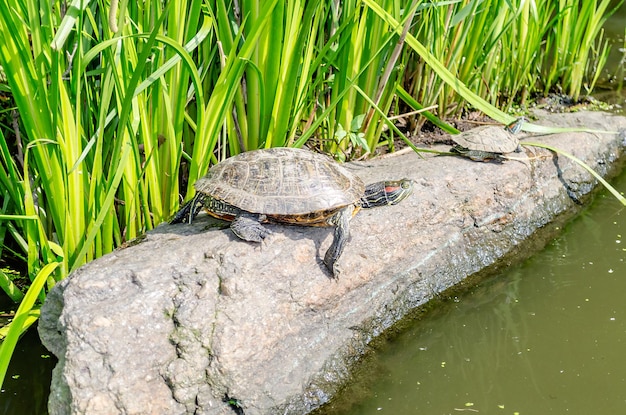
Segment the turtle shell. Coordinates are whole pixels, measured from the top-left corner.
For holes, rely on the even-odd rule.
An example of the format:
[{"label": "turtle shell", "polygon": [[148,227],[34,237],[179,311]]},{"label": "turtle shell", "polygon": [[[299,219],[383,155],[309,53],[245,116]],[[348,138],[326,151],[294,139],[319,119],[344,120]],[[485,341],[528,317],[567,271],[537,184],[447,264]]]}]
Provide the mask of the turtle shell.
[{"label": "turtle shell", "polygon": [[475,150],[496,153],[510,153],[516,151],[519,145],[519,141],[514,135],[502,128],[497,126],[483,126],[463,132],[457,135],[452,135],[452,140],[464,148],[471,150]]},{"label": "turtle shell", "polygon": [[361,179],[336,163],[329,157],[306,150],[293,148],[272,148],[246,152],[227,159],[213,166],[206,175],[197,181],[194,186],[197,191],[248,212],[269,215],[276,217],[294,217],[308,215],[313,213],[322,216],[331,214],[340,208],[357,202],[364,195],[364,185]]}]

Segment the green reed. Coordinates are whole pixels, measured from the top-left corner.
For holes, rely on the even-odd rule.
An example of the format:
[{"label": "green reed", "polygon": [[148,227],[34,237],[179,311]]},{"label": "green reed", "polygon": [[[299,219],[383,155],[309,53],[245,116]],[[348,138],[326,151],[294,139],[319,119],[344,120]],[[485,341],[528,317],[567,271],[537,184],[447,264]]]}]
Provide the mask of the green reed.
[{"label": "green reed", "polygon": [[[202,97],[202,82],[191,54],[210,31],[209,16],[201,10],[202,2],[190,2],[162,9],[152,3],[153,10],[130,9],[119,14],[120,26],[115,30],[108,24],[109,4],[76,1],[65,11],[56,3],[43,8],[35,1],[20,2],[7,0],[0,3],[0,58],[19,116],[17,129],[4,129],[0,139],[0,181],[4,198],[0,220],[0,238],[16,247],[14,258],[24,258],[32,284],[26,293],[21,293],[4,273],[0,274],[1,286],[14,298],[22,301],[0,348],[0,367],[5,369],[17,338],[33,320],[23,317],[35,314],[46,290],[79,266],[112,250],[123,242],[134,238],[167,218],[178,204],[178,174],[182,144],[198,123],[203,124],[202,116],[194,116],[195,123],[188,122],[189,105],[193,97]],[[23,159],[14,156],[18,148],[23,148]],[[5,374],[0,370],[0,382]]]},{"label": "green reed", "polygon": [[[517,104],[526,104],[531,97],[554,91],[562,91],[577,99],[581,91],[586,94],[592,89],[600,74],[608,53],[607,44],[599,35],[601,26],[609,15],[608,0],[583,2],[575,0],[562,0],[558,2],[510,0],[460,0],[440,3],[422,2],[415,29],[412,33],[433,57],[444,65],[456,80],[464,84],[475,94],[487,100],[491,104],[507,110]],[[466,107],[465,100],[448,80],[442,78],[432,66],[424,60],[412,56],[407,59],[407,81],[404,88],[423,105],[438,104],[440,115],[459,115]]]},{"label": "green reed", "polygon": [[592,0],[583,2],[560,0],[556,9],[557,16],[551,23],[551,35],[546,40],[546,53],[543,63],[545,84],[544,91],[549,91],[558,83],[564,92],[577,100],[583,88],[585,93],[590,93],[608,56],[608,48],[607,41],[602,39],[601,32],[602,25],[611,14],[606,12],[610,4],[610,0]]}]

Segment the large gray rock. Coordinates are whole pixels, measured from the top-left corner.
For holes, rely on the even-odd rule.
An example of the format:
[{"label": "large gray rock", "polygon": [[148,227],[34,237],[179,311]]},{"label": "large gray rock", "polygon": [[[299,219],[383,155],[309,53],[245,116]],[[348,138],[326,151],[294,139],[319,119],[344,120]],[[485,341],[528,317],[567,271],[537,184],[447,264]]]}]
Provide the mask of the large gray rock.
[{"label": "large gray rock", "polygon": [[[410,177],[417,181],[413,196],[396,206],[361,211],[352,221],[352,238],[338,263],[342,272],[337,282],[329,279],[320,260],[332,237],[330,229],[273,226],[274,233],[263,246],[240,241],[228,230],[204,230],[208,220],[203,214],[191,225],[161,225],[137,245],[117,251],[86,265],[61,282],[50,293],[42,311],[39,329],[43,343],[60,359],[54,372],[49,405],[50,414],[232,414],[234,410],[222,401],[227,396],[238,400],[247,414],[303,414],[327,401],[348,378],[351,365],[366,351],[368,342],[431,297],[513,252],[538,229],[573,210],[577,201],[597,185],[589,174],[569,160],[538,149],[526,152],[534,159],[525,161],[509,160],[502,164],[478,163],[455,157],[420,157],[411,153],[349,166],[367,182],[388,178]],[[559,147],[582,159],[605,175],[621,154],[624,137],[617,134],[563,134],[531,138]],[[549,116],[542,124],[614,130],[626,128],[626,119],[605,114],[581,113]]]}]

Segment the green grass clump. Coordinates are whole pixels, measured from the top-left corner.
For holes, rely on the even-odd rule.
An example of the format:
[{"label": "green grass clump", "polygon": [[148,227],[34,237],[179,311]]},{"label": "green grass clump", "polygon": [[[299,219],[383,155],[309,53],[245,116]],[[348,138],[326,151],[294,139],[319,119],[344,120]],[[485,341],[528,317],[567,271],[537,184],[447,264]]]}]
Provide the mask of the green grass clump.
[{"label": "green grass clump", "polygon": [[[581,93],[589,93],[597,81],[608,55],[607,41],[602,36],[601,27],[612,12],[609,8],[609,0],[581,2],[576,0],[544,1],[500,0],[447,1],[448,7],[424,1],[413,35],[435,59],[442,63],[456,79],[492,105],[508,110],[515,104],[527,104],[530,97],[554,91],[562,91],[577,100]],[[407,91],[423,105],[438,104],[441,115],[459,115],[466,107],[464,97],[457,95],[454,85],[442,78],[435,68],[423,59],[407,58]],[[416,53],[423,58],[422,52]]]}]

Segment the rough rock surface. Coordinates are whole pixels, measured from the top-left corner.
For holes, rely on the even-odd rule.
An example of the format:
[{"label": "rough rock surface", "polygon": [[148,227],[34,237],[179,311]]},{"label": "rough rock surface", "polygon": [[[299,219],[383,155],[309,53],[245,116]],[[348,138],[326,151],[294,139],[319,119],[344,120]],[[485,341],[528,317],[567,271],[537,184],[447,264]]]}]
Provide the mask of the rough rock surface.
[{"label": "rough rock surface", "polygon": [[[420,157],[411,153],[349,166],[367,182],[388,178],[412,177],[417,183],[413,195],[399,205],[362,211],[352,221],[352,237],[338,263],[342,272],[337,282],[328,278],[320,259],[333,238],[330,229],[272,226],[274,233],[263,246],[240,241],[227,229],[204,230],[208,222],[204,214],[191,225],[161,225],[137,245],[115,252],[86,265],[61,282],[50,293],[42,311],[39,329],[44,344],[60,359],[54,371],[49,406],[50,414],[235,414],[224,398],[236,399],[247,414],[304,414],[327,401],[342,383],[349,380],[349,368],[367,348],[368,341],[436,294],[510,253],[538,229],[577,206],[575,201],[591,191],[597,183],[589,174],[568,159],[537,148],[513,156],[534,158],[525,161],[509,160],[502,164],[479,163],[456,157]],[[612,134],[566,133],[547,136],[522,137],[522,141],[545,142],[576,155],[604,175],[622,154],[624,135]],[[541,125],[578,126],[615,131],[626,128],[626,118],[603,114],[580,113],[546,116]]]}]

